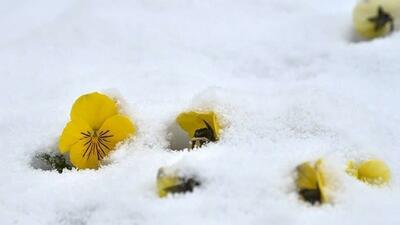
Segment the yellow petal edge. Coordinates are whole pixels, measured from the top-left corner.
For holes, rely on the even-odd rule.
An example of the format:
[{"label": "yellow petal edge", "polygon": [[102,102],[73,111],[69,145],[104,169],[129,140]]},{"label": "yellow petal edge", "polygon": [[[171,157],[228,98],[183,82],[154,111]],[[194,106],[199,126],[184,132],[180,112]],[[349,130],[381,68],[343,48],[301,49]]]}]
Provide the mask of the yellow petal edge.
[{"label": "yellow petal edge", "polygon": [[79,119],[86,121],[89,125],[91,127],[95,130],[99,129],[106,119],[117,114],[118,110],[117,105],[115,101],[109,97],[103,94],[96,92],[92,93],[83,95],[76,100],[72,107],[70,115],[72,121]]}]

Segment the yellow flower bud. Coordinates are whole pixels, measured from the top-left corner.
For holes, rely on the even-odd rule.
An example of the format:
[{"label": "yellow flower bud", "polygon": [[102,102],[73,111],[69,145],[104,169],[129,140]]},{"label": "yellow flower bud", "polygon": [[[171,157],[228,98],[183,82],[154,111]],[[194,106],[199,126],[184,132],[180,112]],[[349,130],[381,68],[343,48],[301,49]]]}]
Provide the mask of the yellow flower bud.
[{"label": "yellow flower bud", "polygon": [[359,35],[365,38],[370,39],[384,36],[388,34],[394,30],[394,23],[397,16],[400,10],[400,1],[396,0],[363,0],[357,4],[353,11],[353,22],[355,29]]}]

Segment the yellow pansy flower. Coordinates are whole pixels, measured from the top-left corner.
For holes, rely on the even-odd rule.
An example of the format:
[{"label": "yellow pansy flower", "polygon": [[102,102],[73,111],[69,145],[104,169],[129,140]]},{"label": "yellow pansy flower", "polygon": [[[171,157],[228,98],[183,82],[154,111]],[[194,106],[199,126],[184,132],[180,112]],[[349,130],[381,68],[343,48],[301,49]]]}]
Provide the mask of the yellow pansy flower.
[{"label": "yellow pansy flower", "polygon": [[192,176],[185,176],[179,175],[179,170],[168,168],[163,167],[158,170],[157,177],[157,192],[159,197],[161,198],[165,197],[169,194],[192,192],[195,187],[200,185],[200,183],[197,179]]},{"label": "yellow pansy flower", "polygon": [[88,168],[95,169],[100,166],[100,161],[103,159],[115,148],[116,144],[135,134],[135,127],[128,117],[118,113],[117,103],[109,97],[101,93],[93,92],[95,93],[86,94],[78,98],[73,105],[70,115],[71,119],[65,127],[59,140],[59,149],[61,153],[65,153],[69,152],[71,162],[77,169],[84,169]]},{"label": "yellow pansy flower", "polygon": [[371,160],[362,161],[358,163],[357,163],[353,161],[349,161],[347,165],[346,172],[350,175],[356,178],[361,181],[374,185],[381,185],[385,184],[389,182],[391,176],[390,169],[386,164],[384,161],[376,159],[369,159]]},{"label": "yellow pansy flower", "polygon": [[208,112],[190,111],[188,112],[184,112],[178,115],[176,119],[177,122],[182,129],[187,132],[191,140],[190,139],[191,148],[200,147],[204,144],[209,142],[213,142],[218,141],[221,128],[216,115],[214,112]]},{"label": "yellow pansy flower", "polygon": [[324,203],[328,203],[329,199],[326,193],[326,184],[324,174],[322,168],[322,160],[318,160],[315,164],[309,163],[311,162],[306,162],[302,164],[297,167],[297,174],[296,185],[300,194],[304,200],[313,204],[317,202]]}]

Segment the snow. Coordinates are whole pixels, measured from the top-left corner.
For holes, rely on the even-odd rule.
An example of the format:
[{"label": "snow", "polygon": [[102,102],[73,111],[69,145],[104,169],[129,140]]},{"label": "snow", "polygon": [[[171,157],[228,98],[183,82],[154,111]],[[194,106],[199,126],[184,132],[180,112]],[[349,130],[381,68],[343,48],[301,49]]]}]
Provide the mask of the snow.
[{"label": "snow", "polygon": [[[0,129],[1,143],[0,174],[0,224],[141,224],[284,224],[399,225],[400,189],[399,184],[400,106],[397,102],[400,96],[399,32],[370,42],[356,40],[352,32],[351,12],[356,1],[278,0],[173,0],[99,1],[89,0],[31,1],[23,0],[7,1],[0,2],[0,84],[1,94]],[[138,132],[136,138],[119,146],[106,165],[99,170],[67,171],[60,173],[32,168],[31,161],[35,154],[56,149],[58,138],[68,119],[71,105],[79,95],[93,91],[101,91],[122,97],[124,108],[137,124]],[[170,152],[170,144],[182,141],[174,135],[173,122],[178,113],[189,109],[212,109],[219,113],[225,127],[220,141],[196,151]],[[323,157],[332,185],[333,204],[312,206],[299,200],[294,187],[294,169],[299,163]],[[173,165],[202,177],[202,185],[192,193],[159,199],[156,194],[155,180],[158,167]],[[385,160],[392,170],[392,181],[387,187],[373,188],[350,178],[343,170],[348,159],[366,159],[372,156]]]}]

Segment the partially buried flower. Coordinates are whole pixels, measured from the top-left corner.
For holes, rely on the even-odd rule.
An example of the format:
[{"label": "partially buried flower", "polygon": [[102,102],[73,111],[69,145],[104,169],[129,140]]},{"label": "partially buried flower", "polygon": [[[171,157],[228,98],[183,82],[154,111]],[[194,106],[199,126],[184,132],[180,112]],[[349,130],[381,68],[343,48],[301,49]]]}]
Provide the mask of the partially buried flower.
[{"label": "partially buried flower", "polygon": [[361,181],[374,185],[382,185],[388,183],[391,177],[389,168],[384,161],[376,159],[369,159],[371,160],[362,161],[357,163],[353,161],[348,161],[346,172],[350,175],[356,178]]},{"label": "partially buried flower", "polygon": [[99,167],[102,160],[115,148],[116,144],[135,134],[135,127],[128,117],[119,114],[117,104],[112,98],[100,93],[96,92],[84,95],[78,98],[73,105],[70,115],[70,119],[63,131],[59,141],[59,148],[61,153],[69,152],[71,162],[77,169],[84,169],[88,168],[95,169]]},{"label": "partially buried flower", "polygon": [[195,176],[191,175],[185,175],[181,174],[179,170],[173,168],[163,167],[158,170],[157,177],[157,190],[159,198],[164,198],[169,194],[173,194],[191,192],[193,191],[195,187],[200,186],[200,182]]},{"label": "partially buried flower", "polygon": [[363,0],[358,2],[353,11],[353,22],[355,29],[359,35],[367,39],[369,39],[386,36],[395,30],[397,21],[400,11],[400,0]]},{"label": "partially buried flower", "polygon": [[216,114],[213,112],[208,112],[190,111],[188,112],[184,112],[178,115],[176,120],[180,127],[187,132],[190,138],[190,142],[191,148],[201,147],[201,146],[210,142],[215,142],[219,139],[220,127],[217,118]]},{"label": "partially buried flower", "polygon": [[318,160],[315,164],[310,162],[306,162],[302,164],[297,167],[297,176],[296,183],[300,196],[306,201],[312,204],[317,203],[327,203],[329,200],[326,191],[325,175],[322,169],[322,160]]}]

